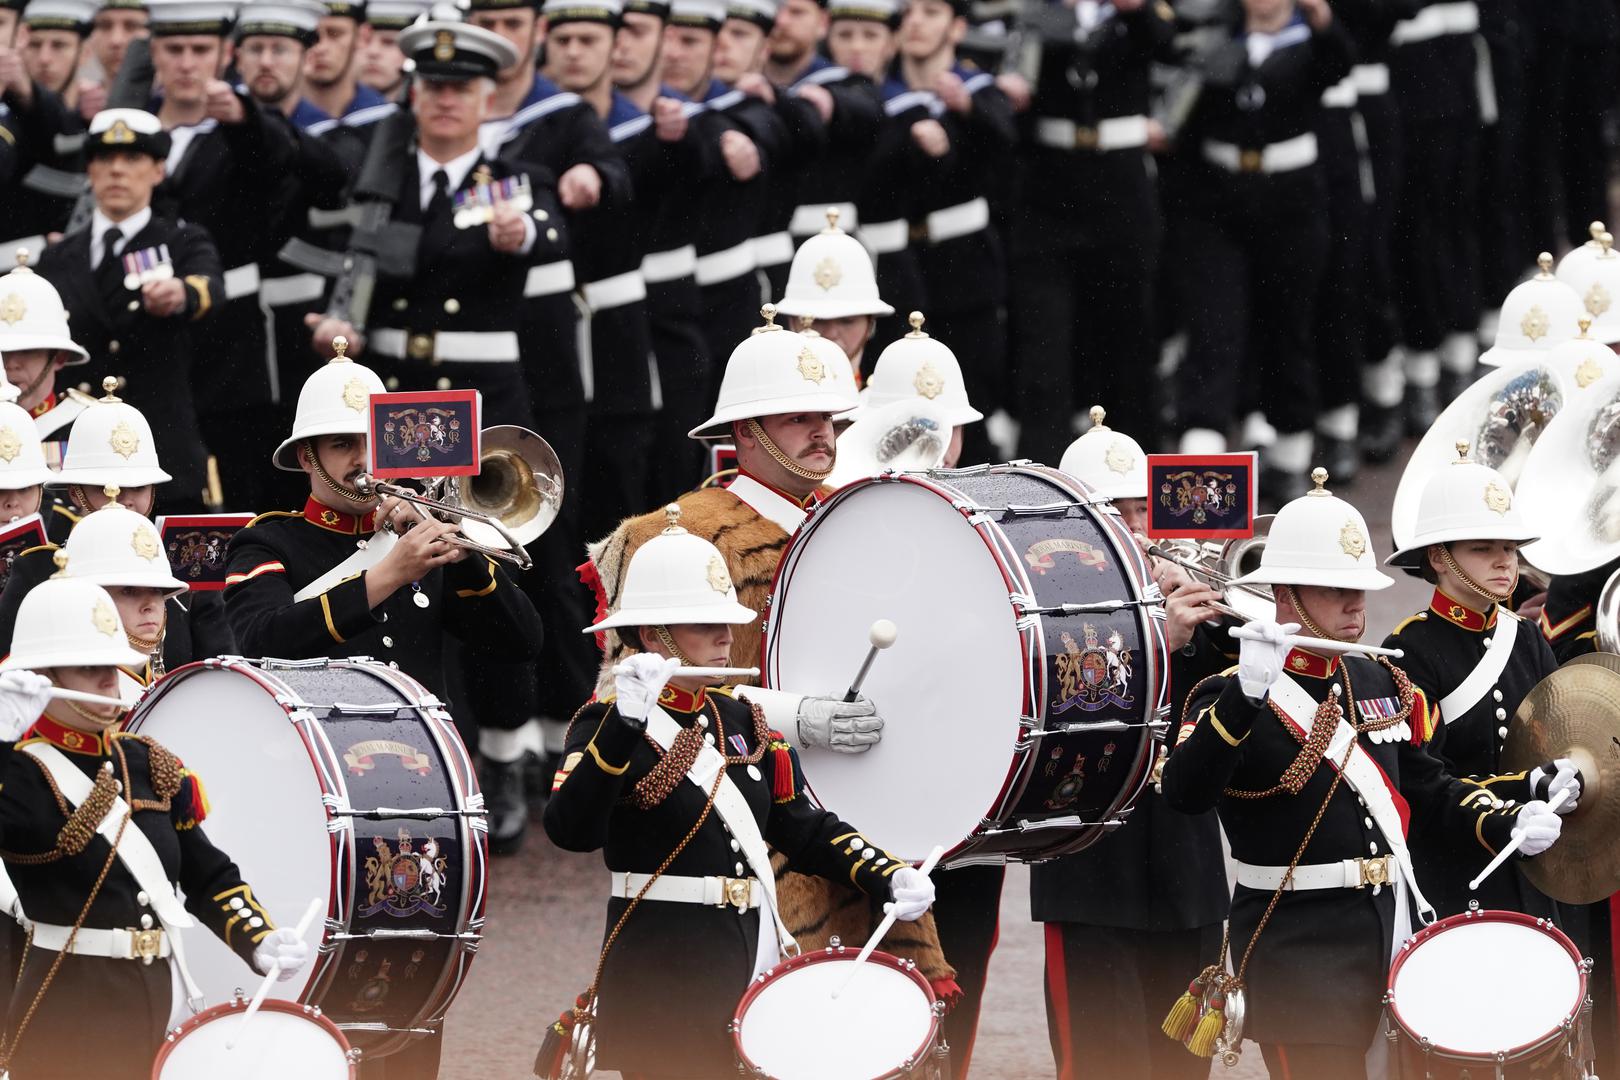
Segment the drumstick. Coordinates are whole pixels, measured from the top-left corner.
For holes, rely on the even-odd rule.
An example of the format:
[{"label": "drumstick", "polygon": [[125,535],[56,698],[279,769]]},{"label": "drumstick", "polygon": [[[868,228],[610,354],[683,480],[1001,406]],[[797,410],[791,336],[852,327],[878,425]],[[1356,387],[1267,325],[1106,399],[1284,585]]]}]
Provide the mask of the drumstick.
[{"label": "drumstick", "polygon": [[49,696],[54,699],[77,702],[87,704],[115,706],[126,709],[130,708],[133,703],[117,698],[109,697],[53,686],[50,691]]},{"label": "drumstick", "polygon": [[[1524,830],[1516,827],[1512,832],[1510,841],[1475,878],[1469,882],[1470,891],[1474,889],[1522,846],[1525,838]],[[1554,812],[1576,793],[1577,787],[1571,786],[1563,789],[1548,802],[1549,809]]]},{"label": "drumstick", "polygon": [[[854,979],[860,968],[896,921],[895,904],[891,902],[885,905],[886,913],[876,931],[872,934],[851,966],[849,973],[844,980],[831,994],[834,999],[838,998]],[[924,876],[930,873],[944,852],[944,848],[936,844],[919,869]]]},{"label": "drumstick", "polygon": [[[1323,652],[1346,653],[1362,653],[1367,655],[1400,658],[1404,656],[1403,650],[1386,648],[1359,643],[1295,635],[1286,635],[1285,641],[1292,646]],[[1266,640],[1257,633],[1248,630],[1248,623],[1227,628],[1229,635],[1235,638],[1250,640]]]},{"label": "drumstick", "polygon": [[[224,1048],[228,1051],[234,1049],[248,1023],[259,1009],[277,978],[281,967],[278,957],[272,964],[248,1006],[233,1036],[226,1043]],[[295,928],[295,932],[301,939],[306,934],[311,924],[324,905],[324,901],[319,898],[313,898]]]},{"label": "drumstick", "polygon": [[860,688],[868,674],[877,653],[892,646],[897,638],[898,631],[896,626],[891,620],[879,619],[872,624],[869,630],[869,641],[871,646],[855,678],[845,696],[844,702],[852,702],[858,699]]},{"label": "drumstick", "polygon": [[[723,667],[681,666],[672,670],[671,677],[727,678],[756,677],[761,671],[756,667],[739,668]],[[624,673],[626,665],[620,664],[612,668],[615,675]]]}]

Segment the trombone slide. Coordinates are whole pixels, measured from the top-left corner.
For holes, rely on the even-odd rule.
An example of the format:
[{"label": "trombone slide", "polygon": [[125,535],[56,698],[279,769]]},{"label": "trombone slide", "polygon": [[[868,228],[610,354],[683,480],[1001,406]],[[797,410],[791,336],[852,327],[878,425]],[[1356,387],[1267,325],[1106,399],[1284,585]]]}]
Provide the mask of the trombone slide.
[{"label": "trombone slide", "polygon": [[[1393,658],[1400,658],[1404,656],[1403,650],[1386,648],[1359,643],[1297,635],[1287,635],[1286,640],[1290,645],[1319,652],[1346,653],[1356,653]],[[1228,627],[1228,634],[1234,638],[1256,640],[1255,635],[1244,633],[1244,626]]]}]

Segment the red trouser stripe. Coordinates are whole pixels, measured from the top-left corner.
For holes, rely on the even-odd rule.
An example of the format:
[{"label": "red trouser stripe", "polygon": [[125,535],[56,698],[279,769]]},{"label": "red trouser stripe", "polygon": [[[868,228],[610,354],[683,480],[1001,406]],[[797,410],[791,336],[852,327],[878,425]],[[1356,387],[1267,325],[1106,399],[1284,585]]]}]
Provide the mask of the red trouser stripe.
[{"label": "red trouser stripe", "polygon": [[1071,1024],[1070,1019],[1066,966],[1061,923],[1045,922],[1045,956],[1047,984],[1060,1051],[1060,1059],[1057,1064],[1057,1080],[1075,1080]]}]

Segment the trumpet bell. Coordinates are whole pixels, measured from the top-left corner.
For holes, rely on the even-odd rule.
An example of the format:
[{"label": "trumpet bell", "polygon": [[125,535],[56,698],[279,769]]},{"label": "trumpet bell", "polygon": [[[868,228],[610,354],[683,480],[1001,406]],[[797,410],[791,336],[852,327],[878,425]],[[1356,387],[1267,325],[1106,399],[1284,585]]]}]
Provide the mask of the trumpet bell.
[{"label": "trumpet bell", "polygon": [[1584,573],[1620,556],[1620,375],[1612,375],[1592,384],[1549,424],[1526,464],[1518,490],[1520,515],[1539,524],[1543,538],[1521,549],[1525,560],[1547,573],[1561,575]]},{"label": "trumpet bell", "polygon": [[[453,483],[447,500],[498,519],[520,544],[528,544],[546,531],[559,515],[564,493],[564,479],[558,456],[542,436],[528,429],[511,424],[484,429],[481,433],[480,473]],[[489,524],[468,518],[461,523],[461,531],[469,540],[492,547],[506,547],[506,540]]]},{"label": "trumpet bell", "polygon": [[1609,577],[1599,595],[1594,611],[1596,641],[1600,654],[1620,654],[1620,569]]}]

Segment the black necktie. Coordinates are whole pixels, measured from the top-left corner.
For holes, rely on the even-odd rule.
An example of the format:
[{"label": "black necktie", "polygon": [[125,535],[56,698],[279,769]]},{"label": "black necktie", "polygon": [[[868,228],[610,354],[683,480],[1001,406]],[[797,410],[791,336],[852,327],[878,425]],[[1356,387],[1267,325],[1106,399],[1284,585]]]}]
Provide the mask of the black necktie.
[{"label": "black necktie", "polygon": [[434,173],[432,180],[434,187],[434,192],[430,199],[425,212],[425,218],[430,221],[440,216],[448,217],[451,205],[449,193],[448,176],[446,170],[440,169]]},{"label": "black necktie", "polygon": [[97,268],[97,279],[103,289],[122,287],[123,279],[121,261],[115,250],[117,246],[123,239],[122,231],[115,226],[108,229],[104,235],[101,260]]}]

